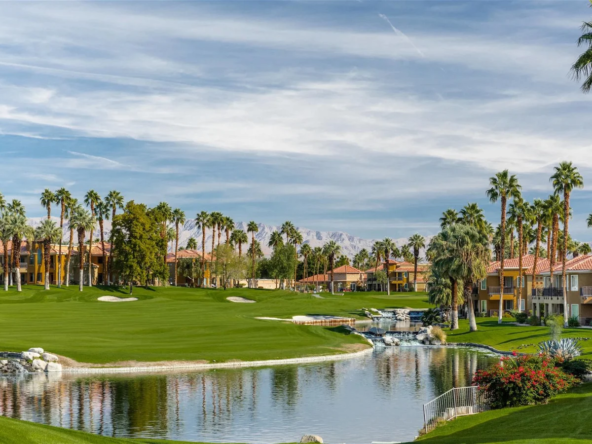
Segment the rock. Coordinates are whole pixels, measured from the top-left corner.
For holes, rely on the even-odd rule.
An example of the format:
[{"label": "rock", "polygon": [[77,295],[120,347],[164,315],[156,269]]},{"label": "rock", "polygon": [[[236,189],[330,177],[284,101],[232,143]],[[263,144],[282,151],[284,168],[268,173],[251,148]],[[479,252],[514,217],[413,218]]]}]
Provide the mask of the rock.
[{"label": "rock", "polygon": [[57,363],[49,362],[46,367],[45,370],[47,372],[61,372],[62,370],[62,365]]},{"label": "rock", "polygon": [[4,365],[8,364],[8,360],[0,360],[0,365]]},{"label": "rock", "polygon": [[48,363],[43,360],[39,359],[34,359],[32,363],[32,368],[37,371],[45,371],[46,367],[47,367]]},{"label": "rock", "polygon": [[300,443],[323,443],[323,439],[319,436],[315,435],[305,435],[301,438]]},{"label": "rock", "polygon": [[417,333],[416,339],[418,342],[422,342],[427,338],[427,334],[423,333],[419,333],[418,335]]},{"label": "rock", "polygon": [[439,339],[433,338],[431,339],[430,340],[430,344],[433,345],[442,345],[442,343]]},{"label": "rock", "polygon": [[33,359],[40,358],[41,355],[39,353],[35,352],[23,352],[22,354],[23,358],[29,361],[32,361]]},{"label": "rock", "polygon": [[43,353],[42,355],[42,359],[48,362],[56,362],[58,361],[58,357],[55,355],[48,353]]},{"label": "rock", "polygon": [[42,354],[44,353],[44,349],[42,348],[36,347],[38,348],[31,348],[27,351],[35,353]]}]

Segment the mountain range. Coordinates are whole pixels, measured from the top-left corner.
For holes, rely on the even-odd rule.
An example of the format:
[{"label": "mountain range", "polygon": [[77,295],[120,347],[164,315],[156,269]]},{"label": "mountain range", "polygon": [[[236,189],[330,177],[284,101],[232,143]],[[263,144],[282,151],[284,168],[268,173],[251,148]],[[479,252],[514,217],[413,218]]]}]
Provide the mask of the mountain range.
[{"label": "mountain range", "polygon": [[[378,239],[366,239],[354,236],[342,231],[318,231],[300,227],[296,227],[298,231],[302,234],[303,242],[308,244],[312,247],[322,246],[332,240],[341,246],[341,253],[351,258],[361,250],[366,249],[370,253],[373,243]],[[202,233],[193,220],[189,220],[180,228],[179,239],[179,245],[185,247],[189,238],[194,237],[197,241],[199,250],[201,250],[202,240]],[[271,234],[275,231],[280,231],[281,227],[272,225],[258,224],[259,231],[255,234],[255,238],[260,242],[263,251],[266,255],[270,255],[271,251],[268,245]],[[212,229],[206,230],[206,252],[210,251],[212,239]],[[33,218],[29,218],[29,224],[34,227],[38,226],[45,217],[37,217]],[[111,221],[104,221],[105,239],[108,239],[111,228]],[[407,242],[407,238],[392,239],[399,248]],[[236,229],[247,231],[247,223],[239,221],[236,225]],[[64,241],[69,240],[69,230],[65,222],[64,233]],[[59,225],[59,217],[52,216],[51,218]],[[98,232],[94,232],[93,238],[99,238]],[[225,242],[225,234],[223,231],[221,240]],[[429,242],[430,237],[427,237],[425,243]],[[251,236],[249,233],[249,243]],[[87,241],[89,235],[87,232]],[[75,242],[77,242],[75,233]]]}]

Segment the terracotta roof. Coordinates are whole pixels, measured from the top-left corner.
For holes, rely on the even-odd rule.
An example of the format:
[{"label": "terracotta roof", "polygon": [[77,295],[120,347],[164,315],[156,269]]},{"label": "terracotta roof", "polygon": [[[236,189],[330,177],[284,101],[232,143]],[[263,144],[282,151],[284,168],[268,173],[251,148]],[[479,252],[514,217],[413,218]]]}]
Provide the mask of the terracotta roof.
[{"label": "terracotta roof", "polygon": [[[395,271],[401,272],[406,271],[410,272],[414,272],[414,264],[404,263],[404,265],[398,266]],[[429,266],[429,264],[419,264],[418,262],[418,273],[423,272],[427,270]]]},{"label": "terracotta roof", "polygon": [[[534,265],[534,255],[524,255],[522,259],[523,261],[522,267],[525,271],[526,274],[532,274],[532,268]],[[550,266],[550,260],[545,258],[539,258],[537,262],[537,267],[536,274],[548,273]],[[504,260],[504,269],[518,269],[519,265],[519,258],[513,258]],[[498,274],[500,266],[500,261],[492,261],[487,270],[487,274]],[[572,264],[582,261],[583,256],[569,260],[568,260],[567,264],[573,263]],[[562,270],[562,262],[554,264],[554,270]]]},{"label": "terracotta roof", "polygon": [[[571,271],[575,271],[592,270],[592,255],[586,255],[584,256],[580,256],[567,260],[566,265],[566,270]],[[563,264],[561,262],[553,266],[554,273],[561,273]],[[549,266],[542,272],[546,274],[549,273]]]},{"label": "terracotta roof", "polygon": [[[201,261],[202,256],[202,252],[197,250],[192,250],[187,249],[183,250],[179,250],[177,255],[178,259],[200,259]],[[167,262],[174,263],[175,257],[174,253],[167,253]],[[210,260],[210,254],[206,253],[205,258],[207,261]]]},{"label": "terracotta roof", "polygon": [[[22,240],[21,245],[21,254],[29,254],[27,247],[27,242]],[[4,255],[4,243],[0,241],[0,255]],[[12,240],[7,243],[9,254],[12,253]]]},{"label": "terracotta roof", "polygon": [[357,274],[364,273],[364,272],[356,268],[349,265],[344,265],[342,266],[337,268],[333,270],[334,273],[338,273]]},{"label": "terracotta roof", "polygon": [[330,279],[329,275],[323,274],[320,274],[316,275],[310,276],[305,279],[302,279],[297,282],[301,283],[311,283],[322,282],[326,282],[330,281]]}]

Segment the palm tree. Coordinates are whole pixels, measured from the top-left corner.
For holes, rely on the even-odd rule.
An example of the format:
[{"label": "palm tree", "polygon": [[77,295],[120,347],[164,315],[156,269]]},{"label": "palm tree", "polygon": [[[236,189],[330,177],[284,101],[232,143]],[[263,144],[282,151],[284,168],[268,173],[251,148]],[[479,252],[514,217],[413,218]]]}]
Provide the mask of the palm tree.
[{"label": "palm tree", "polygon": [[282,224],[280,233],[286,236],[286,244],[289,244],[290,237],[294,231],[296,229],[295,228],[292,222],[288,221],[287,221]]},{"label": "palm tree", "polygon": [[186,247],[187,250],[197,250],[197,242],[195,238],[194,237],[190,237],[187,242]]},{"label": "palm tree", "polygon": [[104,220],[109,220],[109,215],[111,208],[108,203],[103,201],[99,201],[96,206],[96,210],[100,233],[100,238],[102,253],[103,271],[102,284],[105,285],[107,279],[108,273],[108,269],[106,251],[104,233]]},{"label": "palm tree", "polygon": [[[66,259],[66,286],[69,287],[70,279],[70,274],[71,256],[73,248],[74,231],[74,227],[69,223],[69,231],[70,229],[69,237],[69,241]],[[72,216],[74,209],[78,207],[78,200],[74,198],[70,198],[66,203],[66,217],[70,220]]]},{"label": "palm tree", "polygon": [[578,249],[578,253],[581,255],[587,255],[591,253],[592,252],[592,248],[589,243],[585,242],[584,242],[582,243],[581,243]]},{"label": "palm tree", "polygon": [[230,240],[230,236],[231,232],[235,229],[235,224],[233,220],[229,217],[225,217],[224,224],[226,240],[226,244],[229,244]]},{"label": "palm tree", "polygon": [[583,34],[578,38],[578,47],[584,45],[588,48],[582,53],[574,64],[571,69],[576,80],[584,79],[584,82],[581,87],[583,92],[589,92],[592,87],[592,22],[583,22],[582,27]]},{"label": "palm tree", "polygon": [[[112,190],[107,195],[105,199],[106,203],[112,210],[111,217],[111,221],[113,221],[116,215],[117,208],[124,209],[124,198],[122,194],[118,191]],[[108,267],[109,272],[108,279],[109,286],[113,280],[112,278],[113,260],[113,256],[114,255],[110,254],[108,260]],[[109,237],[109,242],[111,247],[113,242],[112,231],[111,229]]]},{"label": "palm tree", "polygon": [[257,225],[254,221],[250,221],[247,226],[247,233],[251,233],[252,237],[251,250],[252,263],[251,276],[251,281],[249,284],[250,288],[254,285],[255,275],[255,233],[259,231],[259,229]]},{"label": "palm tree", "polygon": [[[97,204],[102,200],[99,194],[93,190],[91,190],[86,193],[84,200],[85,204],[90,207],[90,214],[94,220],[96,216],[95,208]],[[88,284],[89,287],[92,287],[92,252],[93,236],[93,232],[95,224],[90,228],[89,245],[88,259],[89,263],[88,278],[89,279]]]},{"label": "palm tree", "polygon": [[51,262],[51,244],[57,242],[60,236],[60,229],[52,220],[45,220],[36,228],[35,237],[43,242],[44,249],[45,269],[45,277],[44,282],[46,291],[50,289],[50,273],[49,273]]},{"label": "palm tree", "polygon": [[331,293],[334,294],[334,265],[335,257],[341,253],[341,246],[332,240],[325,244],[323,249],[323,253],[328,257],[331,271]]},{"label": "palm tree", "polygon": [[413,255],[408,244],[404,244],[401,249],[401,255],[406,262],[412,262],[413,260]]},{"label": "palm tree", "polygon": [[21,290],[20,264],[21,246],[22,239],[23,239],[30,228],[27,224],[27,219],[25,215],[20,213],[11,213],[8,217],[7,223],[8,223],[10,232],[12,233],[12,240],[15,275],[15,279],[17,286],[17,291],[20,292]]},{"label": "palm tree", "polygon": [[9,281],[9,243],[12,239],[13,235],[9,221],[10,214],[3,210],[2,215],[0,222],[0,237],[2,241],[3,245],[4,253],[4,287],[5,291],[8,291]]},{"label": "palm tree", "polygon": [[[381,242],[379,241],[375,241],[372,247],[371,251],[371,255],[375,260],[375,270],[374,275],[376,279],[376,273],[378,269],[378,265],[383,255],[384,248]],[[377,283],[375,279],[375,288]]]},{"label": "palm tree", "polygon": [[298,231],[294,229],[290,236],[291,240],[291,243],[294,245],[295,249],[295,255],[296,259],[294,269],[294,277],[293,288],[296,289],[297,274],[298,256],[298,246],[302,244],[303,240],[302,234]]},{"label": "palm tree", "polygon": [[210,228],[212,228],[212,245],[211,252],[210,269],[213,270],[213,261],[215,248],[216,232],[218,228],[222,222],[224,217],[222,213],[218,212],[212,212],[210,215]]},{"label": "palm tree", "polygon": [[369,259],[369,255],[367,250],[365,249],[361,249],[354,257],[354,261],[353,259],[354,267],[364,270],[368,267],[365,267]]},{"label": "palm tree", "polygon": [[508,198],[519,198],[521,188],[515,175],[510,175],[507,169],[498,173],[494,176],[490,178],[490,184],[491,188],[485,193],[492,203],[501,200],[501,256],[499,277],[500,283],[500,297],[498,319],[498,324],[502,324],[503,308],[504,276],[505,237],[506,235],[506,207]]},{"label": "palm tree", "polygon": [[440,219],[440,224],[442,229],[443,229],[453,224],[456,224],[459,220],[459,216],[456,210],[452,209],[449,209],[445,211]]},{"label": "palm tree", "polygon": [[390,238],[386,238],[380,243],[382,244],[383,252],[385,263],[384,268],[387,278],[386,286],[387,288],[387,295],[391,296],[390,295],[390,280],[388,279],[389,271],[389,261],[392,251],[396,249],[396,244]]},{"label": "palm tree", "polygon": [[179,239],[179,225],[183,225],[186,221],[186,217],[184,212],[177,208],[172,211],[172,220],[175,225],[175,254],[174,277],[174,285],[177,286],[177,273],[178,261]]},{"label": "palm tree", "polygon": [[58,203],[56,196],[53,192],[48,189],[46,189],[42,192],[40,200],[41,204],[47,211],[47,219],[51,219],[51,205],[54,203]]},{"label": "palm tree", "polygon": [[548,224],[547,247],[547,252],[550,263],[550,286],[554,288],[554,267],[556,259],[557,242],[559,227],[559,218],[563,211],[563,206],[560,197],[557,195],[552,195],[545,201],[546,211],[545,218]]},{"label": "palm tree", "polygon": [[[78,253],[79,257],[79,290],[83,291],[84,270],[85,256],[85,236],[87,230],[93,230],[95,226],[95,219],[92,214],[85,210],[80,206],[73,208],[69,221],[70,227],[77,230],[79,249]],[[89,263],[89,268],[92,268],[92,263]]]},{"label": "palm tree", "polygon": [[574,165],[570,162],[561,162],[559,166],[555,167],[555,173],[550,177],[556,194],[563,194],[564,208],[563,217],[564,215],[564,223],[562,265],[563,294],[564,304],[564,326],[567,327],[569,315],[567,299],[566,265],[567,255],[567,245],[569,234],[570,198],[571,192],[576,188],[583,188],[584,184],[583,178]]},{"label": "palm tree", "polygon": [[478,205],[477,203],[470,203],[461,209],[460,214],[461,214],[460,221],[461,222],[467,225],[472,225],[480,231],[485,232],[487,231],[487,223],[484,216],[483,211]]},{"label": "palm tree", "polygon": [[536,273],[540,251],[540,245],[543,227],[543,223],[546,209],[545,204],[541,199],[534,199],[533,203],[530,207],[530,213],[533,220],[536,221],[537,226],[534,256],[534,262],[532,270],[532,287],[534,290],[536,283]]},{"label": "palm tree", "polygon": [[205,267],[205,248],[206,232],[206,228],[209,228],[211,225],[211,219],[210,214],[204,211],[202,211],[196,215],[195,221],[197,228],[202,230],[202,242],[201,265],[201,271],[203,280],[202,282],[202,286],[206,286]]},{"label": "palm tree", "polygon": [[308,260],[310,256],[312,253],[312,249],[308,243],[307,244],[303,244],[301,248],[300,249],[300,253],[302,256],[304,260],[303,269],[303,275],[304,273],[303,279],[306,279],[308,276]]},{"label": "palm tree", "polygon": [[509,214],[511,218],[515,219],[518,231],[519,256],[518,275],[518,306],[517,310],[521,312],[521,303],[523,291],[522,288],[525,287],[523,280],[523,272],[522,268],[523,258],[523,223],[524,219],[528,219],[530,217],[529,210],[529,204],[521,198],[514,198],[514,200],[509,207]]},{"label": "palm tree", "polygon": [[60,230],[62,230],[59,241],[58,262],[57,279],[57,283],[59,289],[61,287],[62,279],[62,253],[63,233],[64,219],[66,211],[66,203],[71,197],[71,193],[63,187],[56,191],[55,196],[57,201],[60,205],[61,209],[60,218]]},{"label": "palm tree", "polygon": [[282,246],[283,244],[283,240],[282,235],[279,231],[275,231],[271,233],[269,242],[268,243],[268,247],[269,247],[275,250],[278,246]]},{"label": "palm tree", "polygon": [[312,253],[315,264],[315,291],[318,292],[319,288],[318,282],[319,267],[323,261],[323,249],[320,247],[314,247]]},{"label": "palm tree", "polygon": [[239,258],[243,257],[242,256],[242,245],[248,243],[248,237],[246,233],[242,230],[233,230],[232,234],[231,235],[231,242],[233,245],[237,245],[238,247]]},{"label": "palm tree", "polygon": [[421,249],[426,247],[425,242],[425,238],[418,234],[413,234],[408,240],[408,246],[413,250],[414,262],[414,291],[417,292],[417,271],[420,248]]}]

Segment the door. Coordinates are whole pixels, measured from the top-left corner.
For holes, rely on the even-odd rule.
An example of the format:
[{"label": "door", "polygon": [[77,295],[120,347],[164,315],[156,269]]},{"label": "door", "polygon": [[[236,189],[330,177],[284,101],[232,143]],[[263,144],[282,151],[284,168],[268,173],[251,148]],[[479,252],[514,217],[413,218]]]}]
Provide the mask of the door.
[{"label": "door", "polygon": [[485,313],[487,310],[487,301],[485,300],[481,300],[480,302],[481,308],[480,312]]},{"label": "door", "polygon": [[571,311],[570,316],[573,317],[579,318],[579,304],[571,304]]}]

